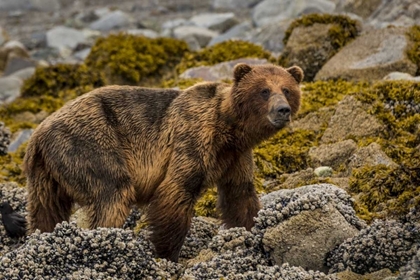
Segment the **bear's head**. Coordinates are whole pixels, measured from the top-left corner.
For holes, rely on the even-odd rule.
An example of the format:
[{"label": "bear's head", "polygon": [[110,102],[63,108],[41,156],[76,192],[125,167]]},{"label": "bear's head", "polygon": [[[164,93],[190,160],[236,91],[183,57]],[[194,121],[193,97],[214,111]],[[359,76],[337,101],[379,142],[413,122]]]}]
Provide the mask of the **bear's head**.
[{"label": "bear's head", "polygon": [[301,99],[301,92],[299,84],[302,82],[304,73],[300,67],[294,66],[286,69],[272,64],[251,66],[247,64],[242,63],[235,65],[234,72],[234,84],[232,88],[232,102],[236,115],[241,120],[256,133],[264,138],[271,135],[287,125],[297,113],[300,107]]}]

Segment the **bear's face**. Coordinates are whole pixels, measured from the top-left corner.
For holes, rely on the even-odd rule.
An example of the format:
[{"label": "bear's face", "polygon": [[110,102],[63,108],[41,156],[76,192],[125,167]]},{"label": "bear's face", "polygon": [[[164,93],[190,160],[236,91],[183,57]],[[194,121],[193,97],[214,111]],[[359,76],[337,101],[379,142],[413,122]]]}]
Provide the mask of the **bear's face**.
[{"label": "bear's face", "polygon": [[246,118],[248,123],[260,131],[274,132],[284,127],[291,121],[291,117],[295,115],[299,110],[301,98],[301,91],[299,85],[303,78],[303,72],[300,67],[294,66],[286,69],[279,66],[271,65],[250,66],[242,63],[235,66],[234,73],[234,84],[232,93],[232,97],[235,109],[237,113],[242,119]]}]

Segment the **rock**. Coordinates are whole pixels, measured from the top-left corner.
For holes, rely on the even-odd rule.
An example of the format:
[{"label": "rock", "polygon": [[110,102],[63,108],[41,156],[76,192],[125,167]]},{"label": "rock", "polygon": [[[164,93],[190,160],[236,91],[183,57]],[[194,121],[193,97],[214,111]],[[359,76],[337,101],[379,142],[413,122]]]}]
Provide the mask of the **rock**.
[{"label": "rock", "polygon": [[128,26],[131,22],[131,17],[127,14],[121,11],[118,10],[106,13],[97,20],[90,24],[89,26],[91,29],[103,31],[109,31],[115,29],[123,28]]},{"label": "rock", "polygon": [[44,12],[52,12],[57,11],[61,8],[60,1],[58,0],[30,0],[31,9]]},{"label": "rock", "polygon": [[363,108],[362,104],[353,97],[351,96],[346,96],[343,100],[338,103],[335,113],[331,118],[327,128],[322,136],[321,141],[323,143],[337,142],[344,139],[350,135],[357,137],[362,137],[375,135],[384,129],[384,128],[374,116],[367,113]]},{"label": "rock", "polygon": [[206,14],[201,14],[194,16],[189,21],[196,26],[202,27],[222,33],[226,31],[238,23],[238,21],[233,13],[204,13]]},{"label": "rock", "polygon": [[335,1],[339,3],[337,3],[336,12],[352,13],[361,17],[364,19],[368,18],[372,13],[376,11],[383,1],[381,0],[372,0],[368,1],[360,0],[353,0],[349,1],[345,0],[346,1]]},{"label": "rock", "polygon": [[228,30],[226,32],[211,39],[207,46],[212,46],[218,43],[229,40],[234,39],[242,39],[247,36],[245,35],[248,33],[252,30],[252,23],[249,21],[245,21],[241,23],[234,26]]},{"label": "rock", "polygon": [[251,8],[263,0],[213,0],[212,7],[215,9],[234,9]]},{"label": "rock", "polygon": [[85,42],[85,36],[81,31],[63,26],[58,26],[53,28],[46,33],[47,43],[48,47],[60,49],[64,48],[75,49],[77,45]]},{"label": "rock", "polygon": [[27,10],[30,6],[30,1],[28,0],[0,0],[0,11],[5,11],[7,12],[21,10]]},{"label": "rock", "polygon": [[337,276],[338,280],[388,280],[387,276],[388,277],[394,276],[394,274],[388,269],[383,269],[378,271],[361,275],[348,270],[338,273],[337,272]]},{"label": "rock", "polygon": [[353,154],[350,158],[349,167],[350,169],[354,168],[358,168],[364,166],[373,166],[380,165],[393,166],[397,166],[397,164],[383,152],[381,146],[375,142],[365,147],[359,148],[357,152]]},{"label": "rock", "polygon": [[156,38],[160,35],[158,33],[152,30],[148,29],[131,29],[126,31],[127,34],[138,36],[144,36],[150,38]]},{"label": "rock", "polygon": [[403,28],[389,27],[389,28],[378,30],[373,30],[360,36],[345,46],[324,65],[315,77],[315,80],[337,79],[339,78],[353,80],[374,80],[381,79],[386,75],[392,72],[397,71],[404,72],[414,76],[417,70],[417,66],[407,58],[406,51],[408,40],[406,36],[407,29]]},{"label": "rock", "polygon": [[22,69],[12,73],[10,76],[16,77],[22,80],[25,80],[31,77],[35,72],[35,67],[29,67]]},{"label": "rock", "polygon": [[1,46],[8,40],[8,36],[5,30],[1,27],[0,28],[0,46]]},{"label": "rock", "polygon": [[4,71],[5,68],[8,63],[9,58],[24,58],[28,59],[29,55],[26,49],[23,44],[17,41],[8,41],[4,46],[0,48],[0,71]]},{"label": "rock", "polygon": [[332,24],[322,24],[316,23],[310,26],[299,26],[293,29],[292,33],[288,40],[282,56],[284,67],[289,67],[293,65],[299,65],[303,70],[305,74],[304,81],[312,81],[316,74],[334,53],[334,49],[330,37],[329,30],[335,26]]},{"label": "rock", "polygon": [[[291,127],[294,129],[308,130],[313,131],[318,131],[329,122],[331,118],[334,114],[335,113],[334,109],[325,107],[322,108],[314,112],[312,112],[308,114],[302,118],[295,120],[291,123]],[[304,93],[304,87],[302,90],[303,90]]]},{"label": "rock", "polygon": [[327,166],[319,166],[321,167],[317,167],[314,171],[315,175],[319,177],[331,177],[333,173],[333,169],[331,167]]},{"label": "rock", "polygon": [[357,149],[357,144],[353,140],[349,139],[349,140],[340,141],[335,143],[329,144],[322,144],[319,146],[310,148],[309,153],[308,153],[312,163],[316,166],[320,166],[324,165],[333,167],[334,168],[338,168],[342,164],[347,162],[352,155]]},{"label": "rock", "polygon": [[174,36],[175,38],[179,39],[183,39],[188,37],[191,36],[195,38],[201,47],[205,47],[210,41],[210,40],[218,35],[218,33],[214,31],[212,31],[206,28],[193,26],[182,26],[178,27],[173,30]]},{"label": "rock", "polygon": [[381,269],[389,269],[394,272],[407,263],[416,253],[419,247],[420,237],[420,228],[410,223],[403,223],[393,220],[374,220],[370,226],[360,231],[357,235],[342,243],[332,251],[326,261],[328,266],[331,267],[329,273],[339,272],[348,269],[356,273],[362,274],[377,271]]},{"label": "rock", "polygon": [[326,211],[319,209],[311,211],[304,211],[297,215],[290,218],[279,225],[273,228],[268,229],[264,235],[263,242],[265,250],[269,253],[277,265],[288,263],[293,266],[299,266],[307,270],[314,270],[328,273],[328,268],[324,263],[325,255],[336,246],[357,234],[358,230],[348,223],[338,210],[331,204],[325,205]]},{"label": "rock", "polygon": [[400,26],[404,26],[408,27],[412,25],[420,24],[420,3],[415,0],[402,0],[398,1],[383,1],[377,8],[370,16],[367,20],[369,24],[377,28],[384,28],[389,25]]},{"label": "rock", "polygon": [[250,41],[257,44],[261,44],[264,48],[273,52],[280,52],[284,49],[283,39],[286,31],[288,27],[291,22],[288,18],[287,20],[278,21],[266,25],[262,27],[256,29],[249,38],[249,42]]},{"label": "rock", "polygon": [[414,77],[411,75],[407,73],[397,72],[392,72],[388,74],[382,79],[385,80],[405,80],[409,81],[420,82],[420,76]]},{"label": "rock", "polygon": [[33,129],[25,129],[20,132],[19,133],[17,137],[11,142],[8,148],[9,153],[10,152],[14,152],[24,143],[29,139],[33,132]]},{"label": "rock", "polygon": [[13,101],[18,97],[20,96],[20,91],[22,84],[23,86],[23,81],[16,77],[11,76],[7,77],[1,77],[0,80],[0,104],[3,103],[9,103]]},{"label": "rock", "polygon": [[292,19],[308,13],[330,13],[334,11],[335,7],[335,3],[327,0],[265,0],[256,5],[254,9],[253,8],[252,16],[254,23],[258,26],[262,26],[271,23],[281,21],[287,19]]},{"label": "rock", "polygon": [[294,189],[294,188],[302,186],[307,185],[307,182],[313,181],[315,178],[314,170],[311,168],[307,168],[307,169],[299,171],[289,174],[285,174],[281,175],[280,180],[284,180],[284,182],[279,185],[272,188],[273,191],[283,189]]},{"label": "rock", "polygon": [[200,44],[195,36],[191,35],[188,35],[181,40],[184,40],[186,42],[190,50],[195,51],[197,51],[201,49],[201,48]]},{"label": "rock", "polygon": [[79,51],[74,53],[73,56],[77,59],[83,61],[86,59],[89,54],[90,54],[91,48],[86,48],[84,49],[83,49]]},{"label": "rock", "polygon": [[400,275],[394,280],[415,280],[420,279],[420,248],[419,248],[416,253],[413,257],[408,263],[408,264],[400,268]]},{"label": "rock", "polygon": [[39,48],[43,48],[47,47],[47,41],[46,32],[41,31],[39,32],[35,32],[31,34],[29,38],[25,38],[22,42],[27,49],[31,50]]},{"label": "rock", "polygon": [[31,59],[23,57],[21,57],[11,54],[13,55],[9,55],[6,66],[5,67],[3,75],[5,76],[10,75],[18,71],[28,68],[32,68],[36,66],[36,62]]},{"label": "rock", "polygon": [[243,58],[235,60],[219,63],[212,66],[202,66],[190,68],[180,75],[180,78],[186,79],[193,78],[200,78],[207,81],[219,81],[225,79],[232,79],[232,72],[235,65],[239,63],[246,63],[250,65],[254,65],[266,63],[267,61],[266,59],[248,58]]},{"label": "rock", "polygon": [[11,135],[10,130],[6,127],[5,126],[3,122],[0,122],[0,156],[3,156],[7,154],[9,145],[10,143],[10,139]]},{"label": "rock", "polygon": [[162,29],[173,29],[180,26],[187,25],[187,21],[186,20],[182,18],[178,18],[178,19],[169,20],[163,23],[162,25]]}]

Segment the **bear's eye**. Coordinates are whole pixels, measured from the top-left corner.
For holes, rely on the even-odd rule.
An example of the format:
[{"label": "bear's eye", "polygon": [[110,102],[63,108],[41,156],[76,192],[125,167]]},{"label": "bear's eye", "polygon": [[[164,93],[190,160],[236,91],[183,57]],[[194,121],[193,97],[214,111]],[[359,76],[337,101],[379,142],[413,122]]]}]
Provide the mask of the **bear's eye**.
[{"label": "bear's eye", "polygon": [[270,90],[268,89],[263,89],[261,92],[261,96],[262,96],[264,100],[268,100],[270,96]]},{"label": "bear's eye", "polygon": [[285,88],[282,89],[284,96],[285,94],[286,98],[289,98],[290,94],[290,93],[289,89]]}]

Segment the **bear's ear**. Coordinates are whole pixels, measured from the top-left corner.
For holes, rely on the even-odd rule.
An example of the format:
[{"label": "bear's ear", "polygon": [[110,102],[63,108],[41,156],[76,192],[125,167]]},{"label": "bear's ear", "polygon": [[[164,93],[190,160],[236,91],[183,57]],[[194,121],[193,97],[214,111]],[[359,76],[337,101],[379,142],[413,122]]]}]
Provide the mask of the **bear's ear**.
[{"label": "bear's ear", "polygon": [[234,80],[235,84],[239,83],[241,79],[245,76],[245,74],[249,73],[252,69],[252,67],[247,64],[243,63],[238,63],[234,68]]},{"label": "bear's ear", "polygon": [[304,75],[303,71],[300,67],[296,66],[292,66],[292,67],[286,69],[286,71],[290,73],[294,79],[299,83],[297,84],[301,83],[304,77]]}]

